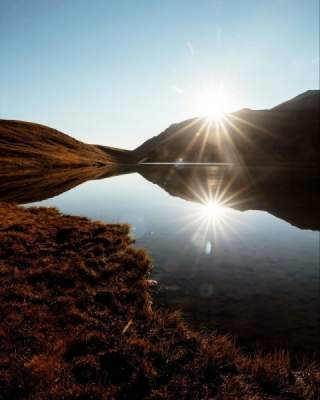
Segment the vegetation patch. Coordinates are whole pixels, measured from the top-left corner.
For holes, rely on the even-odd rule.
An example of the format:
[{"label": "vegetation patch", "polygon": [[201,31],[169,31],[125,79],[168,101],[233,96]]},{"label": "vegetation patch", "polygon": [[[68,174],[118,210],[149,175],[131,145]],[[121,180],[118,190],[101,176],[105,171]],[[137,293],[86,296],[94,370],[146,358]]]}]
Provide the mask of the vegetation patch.
[{"label": "vegetation patch", "polygon": [[0,400],[23,399],[42,400],[163,399],[316,399],[319,395],[319,371],[315,365],[306,365],[299,372],[291,369],[289,355],[283,353],[249,356],[243,354],[230,338],[216,334],[208,335],[191,331],[178,314],[153,309],[151,288],[148,279],[152,263],[145,251],[134,248],[128,225],[93,222],[85,218],[62,215],[54,208],[23,208],[2,202],[0,211]]}]

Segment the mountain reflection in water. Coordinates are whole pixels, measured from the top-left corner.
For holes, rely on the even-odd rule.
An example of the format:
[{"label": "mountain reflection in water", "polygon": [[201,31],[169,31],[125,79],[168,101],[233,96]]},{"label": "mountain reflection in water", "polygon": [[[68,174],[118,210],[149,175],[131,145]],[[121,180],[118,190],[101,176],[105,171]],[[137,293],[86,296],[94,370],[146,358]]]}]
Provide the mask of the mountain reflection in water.
[{"label": "mountain reflection in water", "polygon": [[139,173],[147,180],[158,185],[171,195],[202,204],[206,207],[214,204],[243,211],[248,210],[258,210],[265,211],[286,221],[302,229],[311,229],[318,230],[320,225],[320,213],[318,205],[319,183],[319,175],[312,169],[273,168],[255,167],[251,168],[227,166],[195,166],[179,164],[166,165],[146,165],[130,166],[126,165],[118,166],[113,165],[99,168],[93,167],[87,167],[72,169],[58,169],[54,172],[22,174],[0,175],[0,200],[7,201],[13,201],[20,204],[40,201],[55,196],[89,180],[98,179],[104,179],[124,174]]},{"label": "mountain reflection in water", "polygon": [[21,171],[17,174],[0,175],[0,200],[13,201],[22,204],[40,202],[35,205],[56,206],[64,212],[112,222],[117,221],[130,223],[138,245],[147,248],[154,260],[153,277],[159,281],[160,287],[155,296],[155,302],[182,311],[193,325],[235,334],[244,343],[252,346],[255,342],[266,347],[285,347],[299,351],[312,351],[319,347],[318,275],[319,269],[319,242],[318,177],[314,171],[288,168],[241,168],[230,166],[186,166],[180,164],[172,165],[109,166],[101,168],[83,168],[29,174]]}]

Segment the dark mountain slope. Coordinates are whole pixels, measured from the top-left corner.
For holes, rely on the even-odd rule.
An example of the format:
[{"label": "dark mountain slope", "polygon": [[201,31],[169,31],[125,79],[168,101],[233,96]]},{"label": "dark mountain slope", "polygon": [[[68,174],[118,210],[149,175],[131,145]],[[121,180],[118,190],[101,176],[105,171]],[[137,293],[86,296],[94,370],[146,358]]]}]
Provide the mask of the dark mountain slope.
[{"label": "dark mountain slope", "polygon": [[295,111],[304,110],[319,110],[320,106],[320,98],[318,90],[309,90],[285,102],[280,104],[273,108],[273,110],[283,111],[288,110],[297,110]]},{"label": "dark mountain slope", "polygon": [[109,155],[95,146],[83,143],[69,136],[54,129],[41,125],[22,121],[4,120],[0,120],[0,166],[1,170],[5,169],[20,168],[42,168],[55,167],[78,166],[85,166],[99,164],[104,164],[116,161],[115,155]]},{"label": "dark mountain slope", "polygon": [[297,97],[270,110],[253,110],[245,109],[226,115],[222,121],[215,122],[202,118],[191,119],[171,126],[159,135],[150,139],[133,151],[139,162],[174,162],[178,161],[193,162],[224,162],[242,165],[254,165],[295,164],[317,165],[320,147],[319,132],[320,122],[319,91],[309,91]]}]

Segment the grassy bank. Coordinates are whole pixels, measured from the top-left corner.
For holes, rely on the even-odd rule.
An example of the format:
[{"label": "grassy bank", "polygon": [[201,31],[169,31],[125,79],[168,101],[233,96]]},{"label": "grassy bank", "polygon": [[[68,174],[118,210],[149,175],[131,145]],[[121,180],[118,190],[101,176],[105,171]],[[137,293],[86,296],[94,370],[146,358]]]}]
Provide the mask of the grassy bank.
[{"label": "grassy bank", "polygon": [[214,334],[207,336],[191,331],[178,314],[155,310],[152,306],[152,289],[148,280],[151,264],[146,253],[134,247],[126,225],[106,225],[83,218],[61,215],[56,209],[40,208],[26,209],[2,203],[0,209],[0,399],[58,400],[140,399],[316,399],[319,394],[319,373],[315,367],[310,365],[299,371],[291,371],[289,357],[285,354],[246,356],[227,337]]}]

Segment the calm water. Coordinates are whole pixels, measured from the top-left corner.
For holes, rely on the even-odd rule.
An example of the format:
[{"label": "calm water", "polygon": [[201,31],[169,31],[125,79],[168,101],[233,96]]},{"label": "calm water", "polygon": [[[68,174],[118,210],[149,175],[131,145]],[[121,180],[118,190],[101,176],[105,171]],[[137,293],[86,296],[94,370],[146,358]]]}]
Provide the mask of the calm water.
[{"label": "calm water", "polygon": [[280,172],[261,168],[241,170],[226,166],[147,166],[132,170],[125,167],[121,175],[86,182],[52,198],[31,204],[56,207],[65,213],[79,215],[108,222],[129,222],[132,226],[132,233],[138,245],[147,249],[153,259],[154,267],[152,275],[160,284],[155,296],[155,303],[174,309],[180,309],[192,325],[206,329],[214,329],[236,335],[241,343],[252,346],[257,344],[266,348],[279,347],[307,351],[317,350],[319,343],[319,223],[317,186],[315,180],[305,181],[306,174],[290,170]]}]

